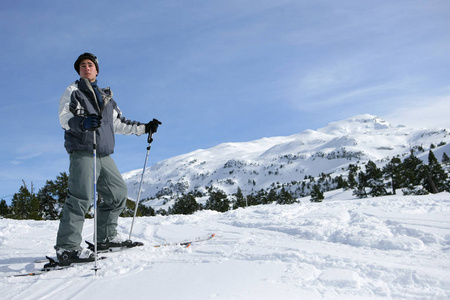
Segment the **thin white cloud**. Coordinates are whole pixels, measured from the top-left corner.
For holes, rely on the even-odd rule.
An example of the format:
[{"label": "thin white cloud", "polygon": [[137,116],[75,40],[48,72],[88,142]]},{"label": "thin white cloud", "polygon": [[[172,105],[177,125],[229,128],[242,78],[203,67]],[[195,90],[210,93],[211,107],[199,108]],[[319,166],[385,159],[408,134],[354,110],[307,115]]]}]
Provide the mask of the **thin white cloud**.
[{"label": "thin white cloud", "polygon": [[38,152],[32,151],[34,152],[24,154],[24,155],[19,156],[15,157],[13,161],[10,162],[13,164],[20,164],[26,161],[27,160],[34,159],[39,157],[42,156],[43,153],[42,152]]},{"label": "thin white cloud", "polygon": [[404,105],[395,109],[391,112],[385,115],[384,118],[392,123],[399,124],[415,128],[446,128],[450,129],[449,106],[450,108],[450,96],[446,96],[444,97],[413,99]]}]

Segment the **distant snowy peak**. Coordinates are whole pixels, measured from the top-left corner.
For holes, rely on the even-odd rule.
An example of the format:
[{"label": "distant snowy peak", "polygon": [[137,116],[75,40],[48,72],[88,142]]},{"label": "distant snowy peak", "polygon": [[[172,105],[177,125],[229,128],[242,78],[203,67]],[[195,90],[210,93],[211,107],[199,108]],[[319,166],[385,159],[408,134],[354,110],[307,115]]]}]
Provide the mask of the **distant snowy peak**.
[{"label": "distant snowy peak", "polygon": [[[301,180],[307,175],[318,176],[323,173],[328,174],[338,173],[347,168],[349,164],[363,164],[369,160],[382,164],[395,156],[404,157],[409,154],[411,149],[426,151],[431,148],[439,147],[438,151],[444,150],[446,144],[450,144],[450,134],[448,129],[414,129],[401,126],[393,126],[381,118],[369,114],[365,114],[331,123],[317,130],[306,130],[295,135],[264,138],[247,142],[231,143],[223,143],[208,149],[201,149],[158,162],[145,173],[143,184],[143,197],[154,197],[158,195],[170,195],[184,193],[209,186],[215,186],[229,193],[235,193],[238,186],[248,193],[253,190],[265,189],[275,182],[284,183]],[[129,188],[129,196],[135,199],[138,190],[142,169],[122,174]]]},{"label": "distant snowy peak", "polygon": [[[307,130],[299,134],[291,136],[284,142],[278,143],[263,153],[260,157],[267,157],[275,155],[283,155],[288,153],[292,153],[306,157],[319,153],[326,155],[344,151],[358,153],[358,156],[366,155],[367,159],[379,159],[385,156],[387,153],[378,153],[377,149],[392,150],[397,146],[404,147],[408,142],[403,138],[409,135],[410,131],[401,126],[395,127],[381,118],[369,114],[365,114],[331,123],[324,127],[317,130]],[[400,134],[400,139],[396,138]]]},{"label": "distant snowy peak", "polygon": [[370,131],[377,130],[381,130],[393,128],[390,123],[379,117],[368,114],[365,114],[330,123],[326,127],[318,129],[317,131],[328,134],[337,135],[344,135],[349,134],[364,133]]}]

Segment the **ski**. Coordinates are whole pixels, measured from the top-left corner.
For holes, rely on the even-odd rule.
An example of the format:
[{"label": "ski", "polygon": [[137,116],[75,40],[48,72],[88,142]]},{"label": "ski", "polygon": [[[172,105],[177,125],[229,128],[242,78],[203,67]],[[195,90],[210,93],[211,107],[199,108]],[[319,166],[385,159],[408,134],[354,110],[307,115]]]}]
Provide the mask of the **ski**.
[{"label": "ski", "polygon": [[[185,241],[168,243],[156,245],[153,245],[154,248],[167,247],[182,246],[187,248],[191,246],[191,244],[206,241],[212,239],[215,235],[215,233],[212,233],[205,236],[201,236],[194,239]],[[107,253],[118,252],[130,249],[135,247],[142,246],[143,246],[143,243],[139,242],[134,242],[131,244],[129,244],[125,246],[119,247],[113,247],[106,249],[97,249],[97,253]],[[94,247],[94,244],[88,241],[84,241],[88,244],[88,248],[93,251]]]},{"label": "ski", "polygon": [[50,269],[45,269],[37,270],[33,272],[27,273],[21,273],[8,276],[10,277],[15,277],[34,276],[38,276],[47,273],[51,271],[67,269],[74,266],[59,266],[61,267],[57,267]]},{"label": "ski", "polygon": [[[47,256],[46,259],[37,259],[33,262],[38,263],[46,263],[43,268],[40,269],[32,272],[15,274],[8,276],[9,277],[15,277],[34,276],[38,276],[52,271],[63,270],[74,267],[77,265],[83,265],[87,263],[91,263],[92,262],[78,263],[74,263],[67,266],[63,266],[59,265],[59,263],[56,258],[51,257]],[[107,259],[106,258],[106,257],[98,257],[97,260]]]},{"label": "ski", "polygon": [[[120,247],[112,247],[105,249],[97,249],[97,253],[107,253],[123,251],[125,250],[144,245],[142,242],[133,242]],[[88,241],[84,241],[88,244],[88,249],[91,249],[89,250],[94,251],[94,244]]]},{"label": "ski", "polygon": [[[32,272],[15,274],[8,276],[9,277],[38,276],[52,271],[68,269],[77,265],[87,264],[85,263],[73,264],[66,266],[60,266],[56,258],[47,256],[45,259],[37,259],[33,262],[38,263],[46,263],[43,268]],[[161,244],[152,246],[155,248],[181,246],[188,248],[192,244],[202,242],[210,240],[215,237],[215,232],[207,235],[198,237],[191,240]],[[143,246],[143,243],[139,242],[135,242],[127,246],[112,248],[107,249],[98,251],[98,253],[107,253],[121,251],[133,248],[139,246]],[[85,242],[91,247],[95,246],[91,243],[87,241]],[[96,259],[99,260],[105,259],[107,258],[103,256]]]},{"label": "ski", "polygon": [[203,236],[187,241],[178,242],[170,243],[155,245],[152,247],[158,248],[162,247],[179,246],[183,246],[187,248],[190,247],[191,244],[201,242],[207,241],[215,237],[215,233],[212,233],[205,236]]},{"label": "ski", "polygon": [[[34,260],[34,263],[45,263],[49,262],[49,260],[57,261],[57,258],[55,257],[46,256],[45,258],[39,258]],[[106,259],[106,257],[98,257],[97,259],[99,260],[104,259]],[[80,264],[84,264],[82,263],[77,263]]]}]

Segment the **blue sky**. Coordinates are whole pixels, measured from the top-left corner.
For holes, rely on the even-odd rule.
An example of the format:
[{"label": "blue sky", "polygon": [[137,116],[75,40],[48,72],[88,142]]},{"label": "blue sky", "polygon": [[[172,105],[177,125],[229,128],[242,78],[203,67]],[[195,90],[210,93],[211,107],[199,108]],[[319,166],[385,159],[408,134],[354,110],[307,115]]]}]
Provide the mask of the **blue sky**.
[{"label": "blue sky", "polygon": [[[54,180],[59,173],[68,171],[68,156],[63,146],[63,131],[60,127],[57,114],[59,99],[67,86],[79,77],[72,66],[78,55],[84,52],[92,52],[99,57],[99,86],[112,88],[115,100],[127,118],[144,122],[157,118],[164,123],[154,138],[148,166],[161,160],[198,149],[208,148],[224,142],[239,142],[274,136],[284,136],[322,127],[332,121],[367,113],[382,117],[391,123],[417,127],[450,128],[449,114],[450,96],[450,2],[446,0],[320,1],[316,0],[290,1],[251,0],[185,1],[59,1],[5,0],[0,3],[0,38],[2,141],[0,148],[0,198],[9,201],[19,189],[23,180],[37,192],[48,180]],[[146,152],[146,137],[116,136],[116,150],[113,156],[121,172],[142,168]]]}]

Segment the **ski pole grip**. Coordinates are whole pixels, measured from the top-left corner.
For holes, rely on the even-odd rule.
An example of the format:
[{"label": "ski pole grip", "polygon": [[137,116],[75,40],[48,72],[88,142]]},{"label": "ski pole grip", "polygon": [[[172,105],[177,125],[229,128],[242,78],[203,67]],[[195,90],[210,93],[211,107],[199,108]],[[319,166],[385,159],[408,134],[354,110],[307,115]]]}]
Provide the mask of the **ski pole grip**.
[{"label": "ski pole grip", "polygon": [[153,137],[153,132],[150,131],[148,134],[148,139],[147,140],[149,144],[151,144],[153,140],[152,135]]}]

